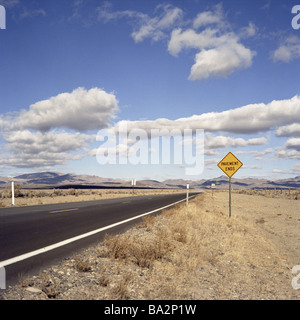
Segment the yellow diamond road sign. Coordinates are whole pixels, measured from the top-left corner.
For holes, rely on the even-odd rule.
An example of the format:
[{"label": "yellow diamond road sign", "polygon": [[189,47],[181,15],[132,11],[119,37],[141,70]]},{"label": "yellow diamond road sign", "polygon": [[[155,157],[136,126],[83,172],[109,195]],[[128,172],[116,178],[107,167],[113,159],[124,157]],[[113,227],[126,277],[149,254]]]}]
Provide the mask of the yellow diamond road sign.
[{"label": "yellow diamond road sign", "polygon": [[243,163],[239,160],[230,152],[218,163],[218,167],[230,178],[234,175],[239,168],[242,167]]}]

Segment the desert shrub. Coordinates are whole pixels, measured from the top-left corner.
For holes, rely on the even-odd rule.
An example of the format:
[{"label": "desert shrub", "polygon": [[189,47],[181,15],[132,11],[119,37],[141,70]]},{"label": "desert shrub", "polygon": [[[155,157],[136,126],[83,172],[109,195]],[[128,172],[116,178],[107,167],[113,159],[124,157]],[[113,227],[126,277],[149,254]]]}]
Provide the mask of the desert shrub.
[{"label": "desert shrub", "polygon": [[64,195],[63,194],[62,190],[58,189],[54,189],[51,195],[53,197],[60,196]]},{"label": "desert shrub", "polygon": [[130,274],[126,274],[117,285],[114,286],[112,290],[112,294],[114,298],[115,299],[122,300],[129,299],[128,286],[128,285],[132,279],[132,277]]},{"label": "desert shrub", "polygon": [[71,188],[67,190],[66,194],[69,195],[76,195],[77,193],[75,189],[73,188]]},{"label": "desert shrub", "polygon": [[103,287],[107,287],[109,283],[109,279],[102,275],[101,275],[99,279],[99,285]]},{"label": "desert shrub", "polygon": [[33,191],[29,190],[23,190],[22,192],[24,197],[29,198],[33,198],[35,195]]},{"label": "desert shrub", "polygon": [[153,264],[155,260],[160,260],[165,257],[168,252],[172,250],[173,247],[169,238],[165,238],[158,236],[152,242],[150,241],[146,243],[138,243],[138,239],[134,240],[135,245],[131,246],[130,251],[130,255],[134,258],[134,262],[141,268],[150,268]]},{"label": "desert shrub", "polygon": [[80,189],[76,189],[75,196],[84,195],[84,191]]},{"label": "desert shrub", "polygon": [[104,243],[107,248],[108,248],[108,255],[115,259],[125,259],[128,255],[129,251],[128,249],[130,245],[128,239],[129,238],[125,236],[127,235],[117,235],[113,236],[108,234],[105,235]]},{"label": "desert shrub", "polygon": [[159,260],[163,258],[167,253],[171,251],[174,247],[172,243],[171,238],[165,229],[161,227],[157,227],[155,231],[151,238],[146,241],[142,241],[138,236],[130,236],[126,234],[112,236],[107,234],[105,237],[104,243],[108,250],[108,255],[114,259],[125,260],[129,260],[135,263],[140,267],[145,268],[150,268],[155,260]]},{"label": "desert shrub", "polygon": [[187,241],[187,233],[188,231],[186,225],[185,225],[182,223],[177,223],[173,225],[171,225],[171,228],[173,236],[174,239],[179,242],[186,243]]},{"label": "desert shrub", "polygon": [[6,188],[3,190],[2,190],[1,194],[1,198],[5,199],[6,198],[11,198],[12,195],[11,190],[12,189]]},{"label": "desert shrub", "polygon": [[[21,186],[18,184],[14,184],[14,195],[16,198],[19,197],[24,197],[24,193],[21,189]],[[3,189],[1,193],[1,198],[11,198],[12,196],[12,192],[11,187],[7,187]]]},{"label": "desert shrub", "polygon": [[22,193],[21,186],[18,184],[14,184],[14,196],[17,197],[22,197],[25,195]]},{"label": "desert shrub", "polygon": [[137,265],[142,268],[149,268],[153,263],[156,257],[156,249],[154,244],[147,244],[146,246],[144,245],[139,245],[134,247],[134,251],[132,248],[131,253],[131,254],[134,258]]},{"label": "desert shrub", "polygon": [[38,190],[35,194],[36,197],[41,198],[39,197],[44,197],[48,196],[47,192],[46,192],[42,190]]},{"label": "desert shrub", "polygon": [[155,222],[155,216],[148,215],[142,218],[142,222],[138,225],[137,224],[137,228],[147,228],[149,230],[152,228]]},{"label": "desert shrub", "polygon": [[247,190],[244,188],[240,190],[237,192],[240,194],[247,194]]},{"label": "desert shrub", "polygon": [[91,271],[91,269],[92,263],[90,261],[82,259],[80,256],[76,256],[74,257],[75,263],[75,269],[80,272],[86,272]]}]

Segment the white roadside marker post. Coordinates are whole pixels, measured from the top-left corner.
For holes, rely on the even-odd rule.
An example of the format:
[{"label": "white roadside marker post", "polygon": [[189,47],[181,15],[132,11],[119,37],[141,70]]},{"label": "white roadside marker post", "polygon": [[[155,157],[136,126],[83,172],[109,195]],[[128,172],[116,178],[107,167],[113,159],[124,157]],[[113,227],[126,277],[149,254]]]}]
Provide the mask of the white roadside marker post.
[{"label": "white roadside marker post", "polygon": [[11,185],[12,189],[12,205],[14,206],[15,205],[14,192],[14,184],[13,180]]},{"label": "white roadside marker post", "polygon": [[189,195],[189,184],[187,184],[187,191],[186,200],[186,204],[188,207]]},{"label": "white roadside marker post", "polygon": [[134,187],[136,184],[136,180],[134,179],[133,178],[131,182],[132,186],[132,192],[134,195]]}]

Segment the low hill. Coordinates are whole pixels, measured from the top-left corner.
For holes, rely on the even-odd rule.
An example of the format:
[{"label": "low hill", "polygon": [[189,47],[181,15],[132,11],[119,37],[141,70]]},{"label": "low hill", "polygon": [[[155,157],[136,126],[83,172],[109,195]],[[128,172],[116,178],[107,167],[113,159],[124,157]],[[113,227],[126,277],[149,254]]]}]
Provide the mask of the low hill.
[{"label": "low hill", "polygon": [[[0,186],[7,186],[12,181],[21,185],[24,187],[37,187],[72,186],[76,187],[83,186],[115,188],[126,188],[131,187],[131,180],[129,181],[118,179],[110,179],[92,175],[80,175],[68,173],[68,174],[53,172],[41,172],[37,173],[23,174],[13,178],[5,177],[0,177]],[[223,175],[217,178],[196,180],[174,179],[169,179],[161,182],[156,180],[138,180],[136,183],[136,188],[186,188],[188,183],[191,189],[210,189],[213,183],[216,189],[228,189],[228,177]],[[247,178],[242,179],[232,178],[232,189],[295,189],[300,188],[300,175],[293,178],[283,179],[272,181],[267,179]]]}]

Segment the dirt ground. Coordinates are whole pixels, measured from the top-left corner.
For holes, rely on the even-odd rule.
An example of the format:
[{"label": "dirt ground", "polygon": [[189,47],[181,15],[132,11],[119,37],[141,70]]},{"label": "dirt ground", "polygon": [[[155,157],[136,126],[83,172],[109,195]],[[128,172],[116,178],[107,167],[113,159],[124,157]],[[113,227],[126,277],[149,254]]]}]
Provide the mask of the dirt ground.
[{"label": "dirt ground", "polygon": [[[233,193],[232,197],[233,205],[234,205],[232,215],[237,215],[241,218],[252,222],[263,231],[266,235],[288,258],[291,264],[296,265],[300,265],[300,197],[295,196],[296,191],[286,192],[286,196],[278,191],[273,195],[271,191],[263,193],[260,191],[261,195],[257,196],[255,192],[252,191],[252,196],[250,197],[246,195]],[[223,192],[221,197],[226,201],[227,194]],[[226,210],[224,206],[222,210]],[[221,207],[221,204],[216,205]]]},{"label": "dirt ground", "polygon": [[189,202],[188,206],[182,204],[165,211],[160,216],[145,218],[143,222],[125,233],[112,237],[106,237],[105,241],[88,248],[73,256],[65,258],[60,264],[44,270],[32,277],[20,277],[20,283],[2,292],[2,300],[44,300],[51,299],[66,300],[99,299],[162,300],[166,299],[201,300],[263,300],[300,300],[300,290],[296,289],[300,283],[299,271],[293,274],[292,270],[295,265],[300,265],[300,200],[271,197],[263,194],[232,192],[232,217],[228,213],[228,191],[215,191],[213,195],[210,191]]}]

